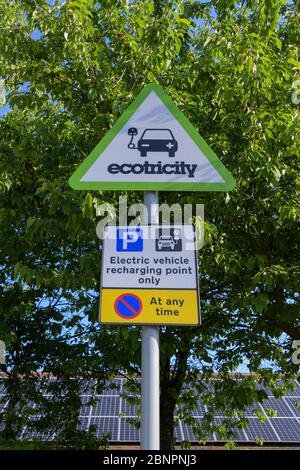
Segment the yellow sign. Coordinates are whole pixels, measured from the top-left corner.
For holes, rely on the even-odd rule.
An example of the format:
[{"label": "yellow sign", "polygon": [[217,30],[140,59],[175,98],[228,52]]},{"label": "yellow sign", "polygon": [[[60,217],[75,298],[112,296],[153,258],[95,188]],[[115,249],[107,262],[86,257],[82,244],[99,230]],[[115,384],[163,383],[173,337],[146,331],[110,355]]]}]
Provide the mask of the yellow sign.
[{"label": "yellow sign", "polygon": [[148,324],[167,325],[182,325],[192,326],[200,324],[198,300],[198,294],[197,290],[178,290],[132,289],[123,289],[103,288],[101,297],[100,308],[100,322],[108,324],[113,324],[144,325]]}]

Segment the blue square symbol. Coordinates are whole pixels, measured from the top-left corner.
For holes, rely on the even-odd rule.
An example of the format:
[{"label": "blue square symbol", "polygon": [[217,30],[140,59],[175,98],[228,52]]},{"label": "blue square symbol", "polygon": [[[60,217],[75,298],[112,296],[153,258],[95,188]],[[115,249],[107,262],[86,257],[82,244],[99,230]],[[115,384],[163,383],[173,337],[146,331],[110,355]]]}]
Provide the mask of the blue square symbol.
[{"label": "blue square symbol", "polygon": [[117,229],[117,238],[116,251],[121,252],[139,252],[143,251],[143,233],[142,228],[138,227],[128,227],[124,228]]}]

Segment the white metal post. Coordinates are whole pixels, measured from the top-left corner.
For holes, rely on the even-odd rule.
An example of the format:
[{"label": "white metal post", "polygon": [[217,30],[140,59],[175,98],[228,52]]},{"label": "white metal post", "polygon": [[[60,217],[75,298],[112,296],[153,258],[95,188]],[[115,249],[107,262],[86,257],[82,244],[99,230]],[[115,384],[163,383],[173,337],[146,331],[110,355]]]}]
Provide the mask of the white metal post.
[{"label": "white metal post", "polygon": [[[159,375],[159,327],[155,326],[144,326],[142,329],[142,353],[141,386],[141,449],[146,450],[159,450],[160,446],[160,398]],[[148,191],[144,193],[144,204],[147,212],[144,216],[144,224],[159,224],[158,192],[152,191]]]}]

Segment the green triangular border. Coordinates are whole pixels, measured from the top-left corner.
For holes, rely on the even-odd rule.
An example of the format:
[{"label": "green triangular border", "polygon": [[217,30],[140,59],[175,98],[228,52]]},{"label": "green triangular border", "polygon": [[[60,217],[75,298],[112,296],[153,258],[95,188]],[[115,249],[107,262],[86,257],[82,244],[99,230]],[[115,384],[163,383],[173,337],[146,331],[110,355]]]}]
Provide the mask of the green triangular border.
[{"label": "green triangular border", "polygon": [[[97,145],[69,179],[69,183],[72,188],[78,190],[149,190],[176,191],[180,190],[185,191],[229,191],[235,187],[235,180],[231,174],[220,161],[216,155],[185,116],[160,86],[156,84],[150,84],[145,86],[133,102],[122,115],[108,132]],[[80,181],[83,176],[100,156],[107,147],[124,126],[146,98],[153,90],[156,93],[174,117],[177,120],[215,168],[224,179],[224,183],[209,183],[151,182],[143,182],[139,181],[135,182],[84,182]]]}]

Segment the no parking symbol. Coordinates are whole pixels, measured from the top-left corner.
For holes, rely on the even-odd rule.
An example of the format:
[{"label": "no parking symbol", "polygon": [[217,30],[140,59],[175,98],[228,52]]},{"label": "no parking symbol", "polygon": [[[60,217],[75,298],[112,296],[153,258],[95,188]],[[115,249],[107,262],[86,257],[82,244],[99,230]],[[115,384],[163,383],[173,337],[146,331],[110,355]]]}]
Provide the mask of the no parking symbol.
[{"label": "no parking symbol", "polygon": [[140,298],[136,295],[131,293],[124,293],[117,297],[114,304],[114,309],[118,316],[124,319],[128,319],[129,320],[135,318],[139,315],[142,310],[142,302]]}]

